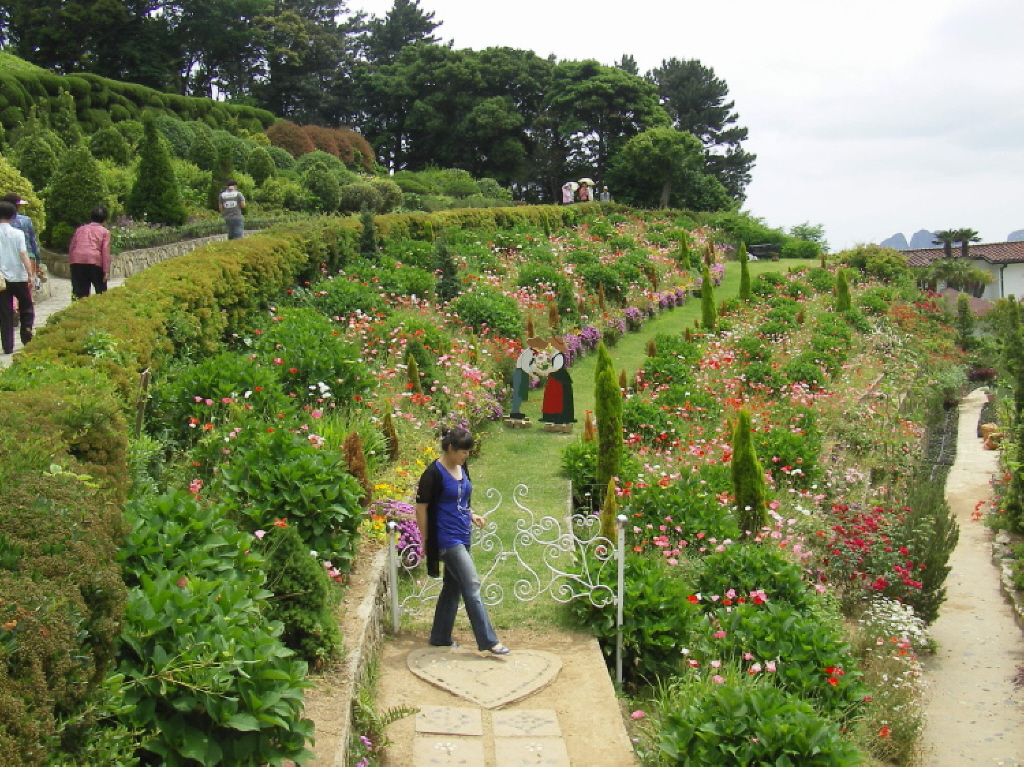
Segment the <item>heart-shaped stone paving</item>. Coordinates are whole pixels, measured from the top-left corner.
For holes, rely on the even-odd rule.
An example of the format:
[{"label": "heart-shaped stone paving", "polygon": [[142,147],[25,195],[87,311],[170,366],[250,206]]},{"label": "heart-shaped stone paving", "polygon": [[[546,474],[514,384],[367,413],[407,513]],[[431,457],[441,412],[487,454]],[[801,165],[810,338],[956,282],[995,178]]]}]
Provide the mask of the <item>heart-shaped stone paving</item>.
[{"label": "heart-shaped stone paving", "polygon": [[561,670],[562,664],[558,657],[548,652],[533,650],[514,650],[510,655],[500,656],[447,648],[422,648],[410,652],[407,661],[409,668],[415,675],[431,684],[488,709],[498,708],[525,697],[550,684]]}]

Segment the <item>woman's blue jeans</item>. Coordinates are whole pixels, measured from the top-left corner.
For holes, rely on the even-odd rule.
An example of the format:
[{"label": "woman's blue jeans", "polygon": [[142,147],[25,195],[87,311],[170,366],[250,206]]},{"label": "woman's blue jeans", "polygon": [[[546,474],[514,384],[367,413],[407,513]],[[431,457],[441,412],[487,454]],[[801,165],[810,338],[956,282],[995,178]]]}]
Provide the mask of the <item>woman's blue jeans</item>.
[{"label": "woman's blue jeans", "polygon": [[464,602],[479,651],[488,650],[498,644],[498,639],[489,621],[480,593],[481,584],[467,545],[459,545],[440,549],[439,556],[444,566],[443,583],[436,607],[429,641],[431,645],[448,646],[452,644],[452,631],[457,614],[460,597]]}]

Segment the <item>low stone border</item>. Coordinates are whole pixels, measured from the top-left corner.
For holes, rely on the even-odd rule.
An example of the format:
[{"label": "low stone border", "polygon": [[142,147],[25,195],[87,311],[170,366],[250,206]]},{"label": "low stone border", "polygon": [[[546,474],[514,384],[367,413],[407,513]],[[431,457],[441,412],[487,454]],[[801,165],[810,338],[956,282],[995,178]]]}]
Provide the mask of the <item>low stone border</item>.
[{"label": "low stone border", "polygon": [[353,706],[359,687],[365,676],[369,663],[383,645],[385,618],[388,609],[388,547],[386,546],[374,554],[370,563],[366,578],[369,585],[362,601],[357,608],[357,623],[361,628],[355,632],[347,632],[345,636],[344,680],[338,697],[340,701],[339,720],[339,742],[331,763],[336,767],[347,767],[349,743],[351,734]]},{"label": "low stone border", "polygon": [[1000,570],[1001,589],[1004,595],[1013,608],[1015,618],[1020,629],[1024,632],[1024,597],[1015,587],[1013,579],[1012,563],[1014,559],[1011,549],[1013,542],[1009,534],[1001,530],[996,536],[992,546],[992,556],[993,562]]},{"label": "low stone border", "polygon": [[[127,278],[144,270],[148,267],[175,257],[189,253],[202,246],[212,242],[226,240],[226,234],[218,234],[200,238],[180,241],[162,245],[120,252],[112,255],[109,278]],[[67,259],[67,254],[53,251],[44,251],[42,257],[51,274],[66,279],[70,279],[70,271]]]}]

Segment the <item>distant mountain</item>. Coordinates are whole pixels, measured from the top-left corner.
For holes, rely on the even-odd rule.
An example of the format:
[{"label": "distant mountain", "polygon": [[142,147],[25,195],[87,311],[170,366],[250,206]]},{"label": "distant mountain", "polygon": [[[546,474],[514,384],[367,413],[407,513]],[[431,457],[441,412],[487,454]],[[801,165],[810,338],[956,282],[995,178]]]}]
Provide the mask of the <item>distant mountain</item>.
[{"label": "distant mountain", "polygon": [[1007,237],[1007,242],[1024,241],[1024,230],[1017,230],[1010,233]]},{"label": "distant mountain", "polygon": [[909,249],[908,243],[903,233],[897,233],[879,243],[881,247],[891,248],[898,250],[905,250]]},{"label": "distant mountain", "polygon": [[923,229],[918,231],[910,238],[909,249],[933,248],[937,246],[934,243],[934,233]]}]

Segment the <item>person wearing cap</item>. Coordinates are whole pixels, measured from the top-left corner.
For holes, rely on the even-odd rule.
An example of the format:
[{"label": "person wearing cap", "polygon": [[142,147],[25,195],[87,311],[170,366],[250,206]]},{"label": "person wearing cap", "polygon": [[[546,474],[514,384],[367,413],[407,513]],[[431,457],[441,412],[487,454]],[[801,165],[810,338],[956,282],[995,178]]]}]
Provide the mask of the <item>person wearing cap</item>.
[{"label": "person wearing cap", "polygon": [[604,185],[600,193],[600,202],[610,202],[610,193],[607,185]]},{"label": "person wearing cap", "polygon": [[78,227],[73,236],[68,249],[68,256],[73,296],[77,299],[87,298],[93,288],[97,294],[106,293],[110,262],[110,233],[103,224],[107,218],[107,209],[101,205],[96,205],[91,212],[91,222]]},{"label": "person wearing cap", "polygon": [[27,251],[35,266],[35,273],[38,273],[39,255],[39,248],[33,221],[29,216],[20,214],[19,207],[27,203],[16,193],[8,193],[0,199],[12,203],[15,207],[16,213],[10,224],[16,229],[22,231],[25,235]]},{"label": "person wearing cap", "polygon": [[218,200],[218,207],[224,218],[227,226],[228,239],[238,239],[243,236],[244,224],[242,211],[246,206],[246,201],[243,194],[236,188],[237,183],[234,179],[227,181],[225,190],[220,193]]},{"label": "person wearing cap", "polygon": [[4,290],[0,292],[0,345],[4,354],[11,354],[14,350],[14,300],[17,299],[20,318],[20,335],[22,344],[27,344],[32,338],[34,311],[30,284],[34,276],[34,267],[28,255],[25,235],[11,224],[17,209],[10,201],[0,200],[0,271],[6,284]]}]

